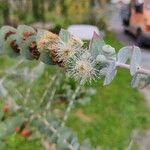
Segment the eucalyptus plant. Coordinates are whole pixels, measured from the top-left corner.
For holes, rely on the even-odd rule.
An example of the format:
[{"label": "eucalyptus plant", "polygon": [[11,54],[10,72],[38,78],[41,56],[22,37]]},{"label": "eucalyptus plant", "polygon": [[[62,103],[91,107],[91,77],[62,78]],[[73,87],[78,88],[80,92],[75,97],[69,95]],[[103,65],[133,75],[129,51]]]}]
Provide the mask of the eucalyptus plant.
[{"label": "eucalyptus plant", "polygon": [[[29,66],[28,62],[24,60],[20,60],[19,62],[12,67],[5,70],[1,72],[0,85],[0,95],[1,99],[0,112],[0,149],[5,149],[7,146],[7,141],[8,137],[12,135],[19,134],[25,138],[30,140],[35,139],[45,140],[51,144],[55,144],[55,147],[60,150],[65,149],[91,149],[91,143],[87,140],[83,141],[83,143],[80,143],[76,134],[70,129],[65,126],[65,122],[67,121],[68,117],[68,109],[70,109],[70,105],[68,105],[67,110],[64,108],[59,108],[58,104],[59,105],[65,103],[65,104],[70,103],[71,100],[74,104],[79,103],[77,104],[85,105],[90,102],[90,98],[95,92],[95,90],[91,88],[89,89],[83,87],[81,90],[74,94],[74,89],[78,86],[67,77],[63,73],[59,71],[52,75],[48,76],[48,69],[46,65],[41,62],[37,65],[30,67]],[[48,79],[43,81],[44,87],[39,91],[34,87],[40,86],[40,82],[43,77],[45,77]]]},{"label": "eucalyptus plant", "polygon": [[[7,100],[5,103],[13,107],[13,111],[7,115],[10,107],[5,107],[5,111],[1,109],[0,116],[1,121],[0,128],[0,149],[4,148],[5,140],[18,127],[17,132],[24,134],[21,132],[29,126],[33,126],[33,130],[38,129],[36,131],[37,137],[48,140],[51,143],[55,143],[60,150],[87,150],[94,149],[87,140],[82,143],[79,142],[77,137],[71,130],[66,127],[66,122],[73,107],[76,102],[83,104],[89,96],[87,91],[82,85],[88,82],[95,81],[99,79],[104,79],[104,85],[110,84],[116,75],[118,67],[130,70],[131,77],[133,75],[132,86],[134,87],[138,87],[140,80],[144,78],[144,87],[150,84],[150,70],[141,67],[141,53],[140,48],[133,46],[124,47],[117,53],[115,49],[110,45],[106,44],[104,40],[100,36],[95,33],[93,34],[93,38],[90,42],[89,47],[85,48],[83,41],[77,37],[71,34],[66,30],[62,29],[58,35],[42,29],[35,29],[29,26],[21,25],[16,29],[9,26],[5,26],[0,29],[0,53],[1,55],[5,54],[18,60],[18,64],[5,71],[3,76],[0,80],[0,96]],[[51,105],[58,100],[65,98],[68,102],[67,108],[62,112],[57,112]],[[40,91],[39,96],[36,92],[36,97],[34,97],[34,90],[37,84],[39,87],[38,79],[45,73],[48,75],[43,85],[44,91]],[[32,61],[39,61],[39,64],[31,69],[31,68],[22,65],[26,63],[25,59]],[[49,75],[48,68],[55,65],[59,65],[58,72],[52,76]],[[73,78],[78,81],[75,83],[75,89],[68,80],[68,76]],[[66,78],[62,73],[62,69],[65,74]]]},{"label": "eucalyptus plant", "polygon": [[93,35],[93,39],[91,40],[88,48],[84,48],[84,44],[82,40],[75,36],[70,34],[67,30],[62,29],[58,35],[52,33],[48,31],[40,29],[35,29],[31,27],[25,25],[21,25],[16,29],[9,26],[5,26],[0,29],[0,50],[1,54],[6,54],[12,57],[16,57],[21,55],[23,57],[30,60],[37,60],[49,65],[57,65],[64,69],[64,70],[69,76],[73,77],[77,80],[82,84],[96,80],[104,77],[104,85],[109,85],[116,75],[117,71],[119,67],[130,70],[130,74],[133,76],[132,85],[134,87],[138,87],[141,75],[145,75],[145,85],[148,85],[150,81],[150,70],[141,67],[141,52],[139,47],[134,46],[130,46],[124,47],[117,53],[113,47],[109,45],[108,46],[101,37],[95,33]]}]

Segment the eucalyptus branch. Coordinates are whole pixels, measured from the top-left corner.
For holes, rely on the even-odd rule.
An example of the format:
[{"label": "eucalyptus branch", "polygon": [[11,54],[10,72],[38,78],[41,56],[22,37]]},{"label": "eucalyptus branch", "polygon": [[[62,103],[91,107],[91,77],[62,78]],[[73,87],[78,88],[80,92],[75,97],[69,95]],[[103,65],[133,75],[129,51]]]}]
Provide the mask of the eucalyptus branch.
[{"label": "eucalyptus branch", "polygon": [[[59,130],[57,130],[53,127],[51,126],[49,122],[45,119],[43,119],[43,117],[39,115],[34,116],[38,118],[53,132],[58,138],[61,136],[58,131]],[[73,150],[73,148],[71,144],[69,143],[64,139],[62,142],[65,144],[67,144],[68,148],[71,150]]]},{"label": "eucalyptus branch", "polygon": [[[14,70],[20,66],[22,63],[23,65],[24,60],[23,59],[21,60],[14,65],[9,68],[8,70]],[[9,74],[6,74],[1,80],[4,82],[9,76]]]},{"label": "eucalyptus branch", "polygon": [[57,78],[57,72],[54,76],[49,78],[48,85],[47,83],[45,90],[44,88],[44,92],[39,102],[40,106],[42,105],[44,101],[47,96],[47,95],[49,92],[49,90]]},{"label": "eucalyptus branch", "polygon": [[81,85],[77,86],[77,87],[72,96],[69,100],[69,103],[65,112],[63,120],[61,125],[62,127],[66,125],[65,124],[68,118],[70,113],[75,101],[76,97],[78,93],[81,88]]},{"label": "eucalyptus branch", "polygon": [[[138,86],[137,81],[140,81],[138,74],[142,74],[146,75],[146,81],[145,85],[148,85],[150,82],[149,78],[150,74],[150,70],[140,67],[141,61],[141,53],[140,48],[135,46],[131,46],[123,47],[117,54],[114,48],[106,44],[104,40],[100,36],[95,33],[93,34],[93,38],[90,42],[89,48],[85,49],[83,45],[84,44],[82,40],[75,36],[70,34],[68,31],[62,29],[58,35],[52,33],[48,31],[42,30],[36,30],[31,27],[25,25],[21,25],[16,29],[9,26],[5,26],[0,29],[0,46],[2,55],[4,53],[10,56],[16,57],[20,55],[27,59],[32,60],[38,60],[46,64],[51,65],[57,65],[64,69],[69,75],[82,83],[89,82],[101,78],[103,75],[105,78],[104,85],[109,85],[114,78],[116,74],[116,67],[122,67],[120,68],[130,69],[130,72],[133,77],[133,82],[132,80],[133,87]],[[27,92],[27,98],[30,92],[30,86]],[[108,61],[113,61],[115,63],[107,64]],[[129,60],[131,64],[125,64]]]},{"label": "eucalyptus branch", "polygon": [[52,102],[56,92],[56,87],[54,87],[52,91],[51,95],[46,107],[46,111],[48,111],[51,107]]},{"label": "eucalyptus branch", "polygon": [[[137,73],[143,74],[146,75],[150,75],[150,70],[146,69],[142,67],[138,67],[138,69]],[[130,70],[130,65],[128,64],[120,63],[116,63],[116,66],[122,68]]]}]

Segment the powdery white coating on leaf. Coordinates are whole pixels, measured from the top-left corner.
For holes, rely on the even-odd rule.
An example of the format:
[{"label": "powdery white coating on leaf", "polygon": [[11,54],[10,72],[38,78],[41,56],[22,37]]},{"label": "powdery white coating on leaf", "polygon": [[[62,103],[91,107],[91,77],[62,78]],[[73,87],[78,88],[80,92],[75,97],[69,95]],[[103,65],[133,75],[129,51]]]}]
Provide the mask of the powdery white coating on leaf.
[{"label": "powdery white coating on leaf", "polygon": [[3,79],[1,79],[0,82],[0,96],[5,97],[8,95],[8,91],[7,90],[4,86],[3,83]]},{"label": "powdery white coating on leaf", "polygon": [[3,53],[4,51],[4,44],[6,36],[6,34],[10,32],[15,33],[16,31],[16,29],[10,26],[5,26],[1,28],[0,31],[0,53]]},{"label": "powdery white coating on leaf", "polygon": [[20,44],[20,50],[21,48],[20,52],[21,56],[27,59],[32,60],[33,58],[31,53],[29,49],[29,47],[31,44],[31,43],[35,41],[35,36],[32,36],[28,38],[24,43]]},{"label": "powdery white coating on leaf", "polygon": [[138,87],[139,83],[140,83],[141,75],[137,73],[133,76],[133,78],[131,84],[132,87],[134,88]]},{"label": "powdery white coating on leaf", "polygon": [[21,44],[29,37],[33,35],[36,35],[36,31],[31,27],[26,25],[19,25],[17,29],[16,36],[17,34],[16,39],[17,43],[20,47],[20,43]]},{"label": "powdery white coating on leaf", "polygon": [[42,52],[40,55],[39,60],[48,65],[54,65],[51,57],[50,56],[49,52]]},{"label": "powdery white coating on leaf", "polygon": [[130,65],[130,71],[131,75],[133,75],[137,72],[139,67],[141,63],[141,51],[139,47],[133,46],[133,51]]},{"label": "powdery white coating on leaf", "polygon": [[5,52],[4,53],[11,57],[18,57],[19,55],[19,53],[16,53],[11,46],[12,42],[16,40],[16,34],[11,34],[13,35],[10,35],[4,43],[3,47]]},{"label": "powdery white coating on leaf", "polygon": [[114,54],[115,52],[115,48],[111,47],[113,46],[108,45],[104,45],[102,48],[103,52],[107,53],[108,54]]},{"label": "powdery white coating on leaf", "polygon": [[118,53],[118,62],[121,63],[126,63],[128,59],[132,58],[131,57],[131,53],[133,48],[132,46],[129,46],[121,48],[119,52]]},{"label": "powdery white coating on leaf", "polygon": [[96,58],[96,62],[99,63],[105,63],[107,60],[105,56],[103,55],[98,55]]},{"label": "powdery white coating on leaf", "polygon": [[97,56],[97,55],[101,54],[102,48],[105,44],[105,41],[104,43],[103,38],[102,40],[100,36],[99,36],[95,33],[94,32],[92,40],[90,42],[89,49],[92,56],[92,57],[96,58]]},{"label": "powdery white coating on leaf", "polygon": [[116,75],[117,71],[116,70],[116,66],[115,62],[112,62],[109,64],[109,68],[108,66],[106,76],[104,81],[104,85],[109,85],[112,81]]},{"label": "powdery white coating on leaf", "polygon": [[49,31],[41,29],[38,29],[36,37],[36,42],[38,42],[42,39],[45,34],[49,33]]}]

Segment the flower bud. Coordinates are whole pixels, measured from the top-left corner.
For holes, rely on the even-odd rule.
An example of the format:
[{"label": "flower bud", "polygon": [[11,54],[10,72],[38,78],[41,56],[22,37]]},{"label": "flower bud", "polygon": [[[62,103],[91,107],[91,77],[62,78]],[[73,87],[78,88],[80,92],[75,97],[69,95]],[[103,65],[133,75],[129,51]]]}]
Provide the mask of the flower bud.
[{"label": "flower bud", "polygon": [[22,134],[22,137],[26,138],[30,137],[31,133],[32,135],[31,131],[27,130],[23,130],[25,131],[22,131],[21,136]]},{"label": "flower bud", "polygon": [[104,45],[102,48],[102,50],[106,53],[110,54],[114,54],[115,52],[115,48],[114,48],[109,45]]},{"label": "flower bud", "polygon": [[3,112],[5,113],[9,113],[11,109],[9,104],[5,104],[3,108]]},{"label": "flower bud", "polygon": [[16,133],[19,133],[21,129],[19,127],[15,127],[17,128],[15,129]]},{"label": "flower bud", "polygon": [[87,59],[91,57],[91,54],[88,52],[86,52],[82,54],[82,58],[85,59]]},{"label": "flower bud", "polygon": [[103,55],[99,55],[96,57],[96,61],[97,63],[102,62],[102,63],[106,62],[106,57]]}]

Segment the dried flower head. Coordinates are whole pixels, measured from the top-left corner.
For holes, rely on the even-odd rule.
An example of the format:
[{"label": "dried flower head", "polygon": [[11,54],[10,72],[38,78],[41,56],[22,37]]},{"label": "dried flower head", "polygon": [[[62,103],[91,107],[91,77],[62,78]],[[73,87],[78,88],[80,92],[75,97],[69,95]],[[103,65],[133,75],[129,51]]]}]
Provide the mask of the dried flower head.
[{"label": "dried flower head", "polygon": [[60,39],[59,41],[57,53],[57,59],[58,57],[59,61],[63,61],[65,63],[69,61],[71,57],[72,58],[74,57],[76,53],[80,52],[82,50],[81,48],[83,44],[83,43],[79,38],[75,37],[71,37],[66,44],[65,42],[64,42]]},{"label": "dried flower head", "polygon": [[58,43],[58,39],[59,39],[58,35],[54,34],[50,32],[49,32],[45,34],[38,43],[37,47],[40,52],[42,52],[43,50],[46,51],[44,50],[49,51],[56,49]]},{"label": "dried flower head", "polygon": [[38,43],[37,47],[40,52],[41,52],[45,51],[49,53],[50,57],[51,57],[54,64],[57,64],[61,66],[61,63],[57,56],[58,50],[59,36],[50,32],[49,32],[45,34]]}]

